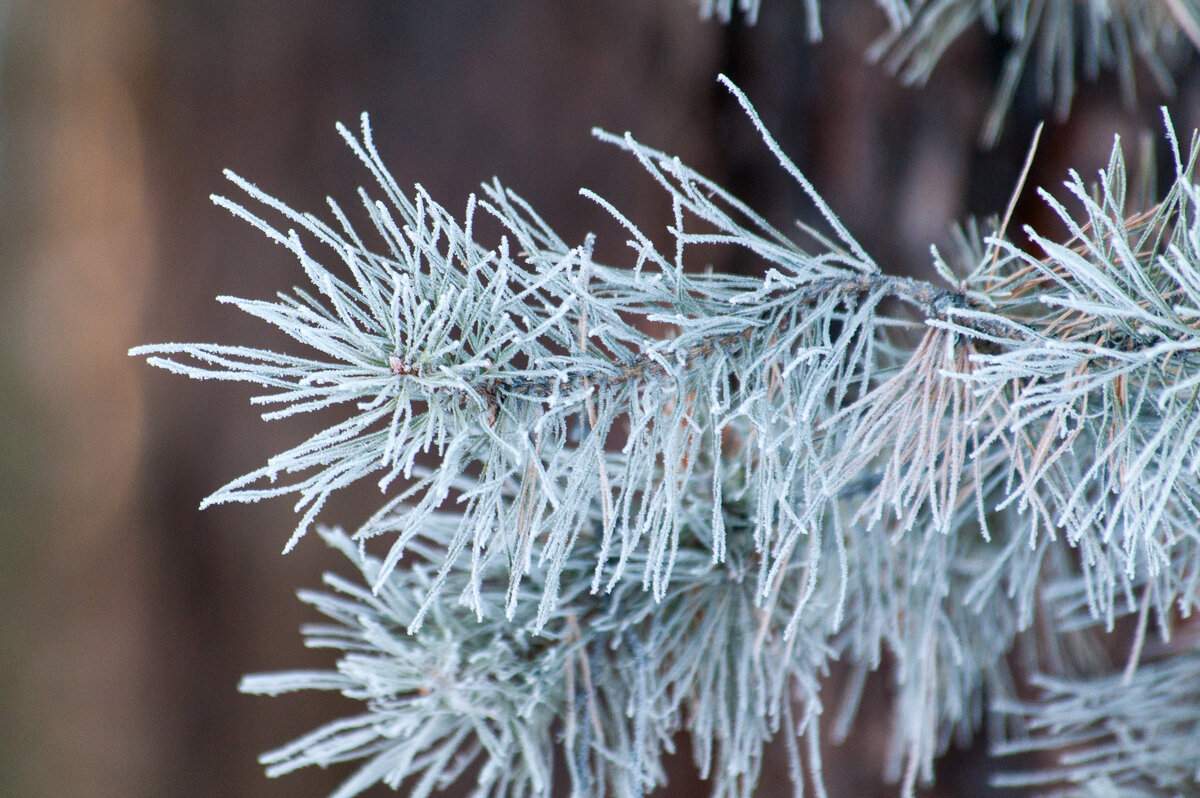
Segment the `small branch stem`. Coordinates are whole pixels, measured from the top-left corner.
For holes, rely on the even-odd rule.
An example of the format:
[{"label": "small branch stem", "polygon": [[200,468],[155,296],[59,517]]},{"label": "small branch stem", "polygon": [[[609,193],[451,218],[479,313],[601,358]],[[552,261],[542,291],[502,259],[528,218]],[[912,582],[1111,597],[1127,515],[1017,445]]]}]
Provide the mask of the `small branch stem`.
[{"label": "small branch stem", "polygon": [[[897,298],[915,307],[927,318],[947,318],[952,309],[969,307],[967,297],[956,291],[938,288],[927,282],[912,278],[877,274],[844,278],[826,278],[766,294],[765,301],[777,303],[783,299],[795,303],[810,303],[834,294],[860,296],[874,293]],[[581,375],[587,384],[599,391],[646,378],[667,376],[668,368],[660,360],[647,354],[618,365],[615,372],[594,371]],[[502,378],[491,381],[484,387],[484,393],[490,397],[506,393],[545,398],[553,394],[556,384],[554,377],[540,379]],[[749,326],[738,332],[717,334],[703,339],[680,353],[670,353],[686,364],[708,357],[718,350],[750,340],[755,327]],[[983,323],[959,319],[960,325],[993,335],[1008,333]]]}]

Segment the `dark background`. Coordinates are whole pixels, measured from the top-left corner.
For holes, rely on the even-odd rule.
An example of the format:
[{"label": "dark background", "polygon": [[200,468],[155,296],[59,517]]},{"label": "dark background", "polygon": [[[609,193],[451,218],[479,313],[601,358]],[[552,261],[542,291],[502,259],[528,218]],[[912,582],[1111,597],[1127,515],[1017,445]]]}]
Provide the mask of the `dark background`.
[{"label": "dark background", "polygon": [[[927,271],[929,243],[945,242],[952,221],[1004,209],[1040,111],[1023,90],[997,149],[982,153],[975,143],[1004,49],[977,29],[950,50],[924,90],[906,89],[862,55],[885,21],[869,0],[827,1],[823,44],[806,44],[797,0],[767,0],[756,28],[701,21],[688,0],[512,0],[0,0],[0,546],[0,796],[270,796],[327,794],[348,771],[312,771],[267,781],[256,755],[353,708],[326,696],[250,697],[235,692],[244,672],[332,665],[330,656],[302,649],[298,625],[314,618],[293,596],[340,562],[312,536],[280,558],[294,522],[287,501],[197,511],[201,497],[313,431],[318,420],[304,418],[264,425],[247,404],[251,387],[187,382],[124,355],[133,344],[174,340],[261,344],[272,339],[252,319],[211,300],[217,294],[263,297],[301,280],[287,253],[210,203],[207,195],[228,190],[220,170],[228,166],[301,210],[322,208],[326,193],[353,206],[353,189],[370,178],[337,138],[332,125],[370,111],[379,147],[402,186],[419,181],[448,207],[460,208],[480,181],[497,175],[529,200],[572,243],[594,229],[610,262],[626,258],[623,232],[576,191],[590,186],[648,229],[663,229],[671,210],[633,161],[589,136],[594,124],[679,154],[781,224],[811,212],[714,78],[723,70],[745,89],[786,150],[885,269],[901,274]],[[1105,163],[1114,132],[1130,143],[1159,130],[1158,97],[1145,79],[1139,109],[1122,108],[1111,80],[1082,89],[1069,123],[1049,126],[1030,182],[1057,188],[1071,165],[1086,176]],[[827,751],[826,773],[833,798],[895,794],[877,785],[887,719],[867,705],[856,739]],[[932,795],[982,796],[986,757],[980,747],[948,756]],[[1200,91],[1192,68],[1171,105],[1178,130],[1200,122]],[[376,498],[370,490],[339,498],[325,517],[355,521]],[[1024,200],[1018,218],[1053,229],[1036,201]],[[670,792],[704,794],[682,774]],[[785,785],[766,777],[760,794],[781,794]]]}]

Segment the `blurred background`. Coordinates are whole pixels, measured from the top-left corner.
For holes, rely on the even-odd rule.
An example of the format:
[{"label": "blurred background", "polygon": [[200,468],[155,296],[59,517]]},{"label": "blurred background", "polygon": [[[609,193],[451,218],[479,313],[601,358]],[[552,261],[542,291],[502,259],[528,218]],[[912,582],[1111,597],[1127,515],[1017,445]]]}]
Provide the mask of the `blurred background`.
[{"label": "blurred background", "polygon": [[[327,193],[352,207],[354,188],[369,179],[333,131],[369,110],[380,149],[401,185],[420,181],[447,207],[462,207],[477,184],[495,175],[524,196],[572,243],[595,230],[608,261],[626,259],[623,232],[576,191],[588,185],[649,229],[665,228],[671,210],[633,161],[590,137],[594,124],[678,154],[781,224],[811,213],[801,193],[778,168],[714,77],[723,70],[745,89],[786,150],[885,269],[899,273],[928,272],[928,244],[946,242],[952,221],[1003,211],[1041,111],[1023,87],[999,146],[985,153],[975,144],[1005,49],[976,29],[945,56],[925,90],[906,89],[862,55],[885,22],[870,0],[827,2],[823,43],[806,44],[800,0],[767,0],[757,27],[702,21],[689,0],[508,0],[0,0],[0,638],[0,796],[316,796],[328,794],[350,770],[307,772],[267,781],[257,755],[349,710],[331,696],[250,697],[235,691],[244,672],[333,665],[326,653],[303,650],[297,627],[315,618],[293,595],[341,563],[312,536],[285,558],[278,555],[295,524],[287,501],[197,511],[200,498],[318,428],[310,417],[265,425],[247,403],[252,387],[193,383],[125,356],[132,344],[169,341],[270,342],[261,325],[212,299],[219,293],[264,298],[301,280],[297,265],[258,233],[211,205],[208,195],[229,190],[220,170],[230,168],[297,208],[320,210]],[[1072,165],[1086,176],[1106,162],[1114,132],[1131,142],[1161,129],[1152,82],[1143,79],[1139,108],[1122,107],[1110,82],[1082,87],[1069,122],[1048,127],[1030,182],[1056,188]],[[827,751],[826,774],[834,798],[895,794],[878,784],[887,719],[866,706],[855,739]],[[985,796],[986,755],[981,745],[947,756],[930,796]],[[1200,87],[1193,57],[1170,104],[1180,131],[1200,123]],[[324,517],[352,521],[376,498],[368,491],[340,498]],[[670,794],[703,794],[681,754]],[[1028,196],[1018,207],[1018,221],[1049,222]],[[766,777],[760,794],[780,794],[784,784]]]}]

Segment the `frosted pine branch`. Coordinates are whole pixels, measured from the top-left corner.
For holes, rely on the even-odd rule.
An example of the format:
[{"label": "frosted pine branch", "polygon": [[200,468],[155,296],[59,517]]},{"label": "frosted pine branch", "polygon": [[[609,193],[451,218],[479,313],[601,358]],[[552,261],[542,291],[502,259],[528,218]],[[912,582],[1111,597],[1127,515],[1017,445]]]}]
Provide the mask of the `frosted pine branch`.
[{"label": "frosted pine branch", "polygon": [[[891,659],[895,720],[889,769],[906,796],[931,778],[935,756],[984,722],[984,695],[1003,700],[1015,692],[1006,656],[1034,623],[1052,617],[1034,657],[1052,670],[1070,666],[1054,642],[1072,636],[1094,642],[1124,614],[1154,619],[1164,635],[1200,601],[1200,198],[1191,182],[1195,146],[1185,160],[1171,138],[1178,178],[1154,209],[1127,208],[1125,169],[1119,143],[1093,191],[1075,174],[1066,185],[1077,211],[1045,195],[1075,238],[1061,244],[1027,229],[1032,253],[1001,236],[967,232],[953,265],[936,256],[945,285],[886,275],[782,151],[742,94],[730,86],[781,165],[805,190],[825,224],[796,240],[677,159],[625,137],[600,136],[633,155],[673,203],[672,246],[665,250],[606,200],[584,191],[628,231],[630,258],[619,266],[596,263],[592,238],[570,247],[525,203],[494,181],[456,217],[420,189],[405,195],[379,159],[365,116],[360,136],[341,134],[374,176],[382,201],[360,191],[369,237],[332,201],[332,223],[295,211],[242,179],[230,177],[265,213],[223,198],[215,200],[294,253],[312,287],[267,300],[226,299],[302,343],[303,355],[216,344],[149,345],[132,351],[183,375],[262,384],[268,420],[342,405],[347,418],[217,491],[206,504],[294,495],[301,519],[286,548],[296,545],[333,491],[371,476],[386,496],[355,534],[323,533],[359,566],[366,587],[334,578],[335,594],[304,594],[334,625],[307,630],[311,642],[343,651],[337,672],[250,677],[244,690],[334,689],[367,702],[365,716],[333,724],[265,758],[272,773],[348,759],[367,760],[338,795],[353,795],[377,781],[439,790],[480,762],[478,795],[550,794],[550,748],[563,741],[577,795],[639,795],[663,783],[662,760],[679,730],[691,734],[698,767],[719,795],[748,796],[757,781],[763,747],[777,733],[787,740],[795,783],[820,789],[819,681],[830,658],[843,658],[864,674]],[[714,246],[731,247],[760,266],[761,278],[704,272]],[[499,222],[505,233],[486,245],[475,234],[480,213]],[[365,549],[381,535],[389,546],[378,560]],[[646,321],[671,331],[656,339]]]},{"label": "frosted pine branch", "polygon": [[1000,82],[980,138],[987,144],[995,143],[1024,73],[1030,68],[1040,102],[1053,106],[1060,117],[1067,116],[1080,77],[1094,82],[1102,69],[1115,72],[1123,99],[1132,105],[1137,92],[1135,76],[1139,71],[1149,74],[1159,91],[1168,94],[1175,90],[1171,69],[1187,53],[1200,46],[1200,2],[1189,0],[1034,0],[924,0],[912,3],[911,23],[891,31],[875,45],[872,52],[908,83],[924,83],[943,53],[958,36],[977,23],[1011,42]]},{"label": "frosted pine branch", "polygon": [[1071,788],[1055,793],[1067,796],[1130,796],[1189,795],[1200,789],[1200,762],[1195,755],[1200,734],[1200,716],[1195,709],[1200,701],[1200,651],[1195,650],[1140,668],[1129,682],[1117,676],[1070,680],[1045,676],[1034,681],[1045,697],[1038,704],[1006,704],[999,709],[1021,717],[1030,726],[1031,736],[1012,740],[997,748],[1000,754],[1057,751],[1058,766],[1046,772],[1007,775],[1000,783],[1015,786],[1069,784]]},{"label": "frosted pine branch", "polygon": [[[757,21],[762,5],[762,0],[695,0],[700,9],[701,15],[705,17],[715,17],[723,23],[728,23],[733,17],[735,9],[751,25]],[[893,29],[899,29],[910,22],[913,8],[920,5],[920,0],[875,0],[875,3],[884,14]],[[812,41],[820,40],[822,33],[820,17],[821,11],[821,0],[800,0],[807,25],[808,38]],[[786,0],[774,0],[773,8],[784,8]]]},{"label": "frosted pine branch", "polygon": [[[1200,0],[875,0],[886,21],[886,31],[869,49],[870,58],[880,60],[907,84],[924,84],[948,49],[960,37],[977,26],[1006,40],[1009,48],[995,96],[981,132],[981,140],[990,147],[998,138],[1021,81],[1030,73],[1040,102],[1052,106],[1061,119],[1067,116],[1080,78],[1094,82],[1102,69],[1115,73],[1123,99],[1131,106],[1137,93],[1137,73],[1147,74],[1160,92],[1170,95],[1174,90],[1172,71],[1192,50],[1200,49]],[[752,25],[761,13],[762,0],[696,0],[703,16],[729,22],[735,8]],[[803,7],[810,42],[822,38],[820,0],[791,0]],[[783,13],[793,12],[788,0],[776,0],[767,7]]]}]

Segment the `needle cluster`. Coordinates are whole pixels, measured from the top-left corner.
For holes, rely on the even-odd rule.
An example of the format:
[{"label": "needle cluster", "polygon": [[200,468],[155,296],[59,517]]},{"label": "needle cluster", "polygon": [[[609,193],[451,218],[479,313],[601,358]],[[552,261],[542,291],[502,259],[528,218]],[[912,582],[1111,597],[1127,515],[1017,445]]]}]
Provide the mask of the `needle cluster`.
[{"label": "needle cluster", "polygon": [[[953,42],[977,26],[1005,39],[1007,51],[1000,81],[980,137],[988,147],[995,143],[1003,128],[1004,120],[1023,80],[1032,80],[1039,101],[1054,108],[1060,119],[1067,116],[1080,76],[1094,82],[1102,70],[1114,72],[1124,101],[1132,106],[1137,90],[1136,74],[1147,74],[1161,93],[1170,94],[1175,90],[1171,70],[1200,45],[1200,0],[874,0],[886,19],[886,30],[868,51],[871,58],[880,61],[907,84],[924,84]],[[728,23],[736,9],[748,22],[755,23],[761,11],[761,0],[697,0],[702,14]],[[803,0],[808,39],[815,42],[822,37],[820,0]]]}]

